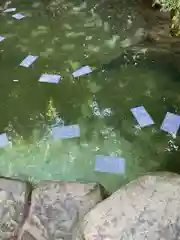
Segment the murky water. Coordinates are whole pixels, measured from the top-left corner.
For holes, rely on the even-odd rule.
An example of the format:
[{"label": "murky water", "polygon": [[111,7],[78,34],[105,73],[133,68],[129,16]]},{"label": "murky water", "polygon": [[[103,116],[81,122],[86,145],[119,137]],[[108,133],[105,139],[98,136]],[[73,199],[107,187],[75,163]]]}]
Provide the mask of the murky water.
[{"label": "murky water", "polygon": [[[167,111],[179,114],[179,105],[180,101],[179,92],[180,83],[179,78],[180,74],[173,62],[173,56],[163,56],[156,54],[149,54],[144,52],[135,54],[129,50],[127,54],[123,55],[122,41],[128,42],[134,35],[138,28],[143,27],[144,23],[131,2],[119,3],[119,11],[101,0],[97,5],[97,1],[54,1],[34,2],[30,1],[16,0],[7,7],[15,7],[27,17],[19,21],[12,18],[10,13],[0,13],[0,35],[7,37],[0,45],[0,110],[1,114],[0,123],[0,132],[7,132],[12,142],[12,146],[0,151],[0,172],[2,176],[15,177],[28,180],[53,179],[92,181],[97,181],[104,185],[109,191],[114,191],[123,184],[148,171],[165,170],[178,171],[179,152],[178,143],[178,137],[175,139],[160,130],[160,126]],[[123,156],[126,160],[126,171],[124,175],[117,175],[94,172],[95,158],[96,154]],[[81,128],[81,137],[77,139],[66,140],[54,142],[49,135],[50,128],[54,124],[79,124]],[[155,122],[155,125],[143,129],[139,129],[129,109],[143,104]],[[71,78],[71,72],[78,67],[87,64],[98,68],[91,75],[76,79]],[[42,73],[53,73],[62,75],[62,80],[58,85],[38,83],[38,79]],[[19,67],[20,62],[29,54],[41,56],[30,68]]]}]

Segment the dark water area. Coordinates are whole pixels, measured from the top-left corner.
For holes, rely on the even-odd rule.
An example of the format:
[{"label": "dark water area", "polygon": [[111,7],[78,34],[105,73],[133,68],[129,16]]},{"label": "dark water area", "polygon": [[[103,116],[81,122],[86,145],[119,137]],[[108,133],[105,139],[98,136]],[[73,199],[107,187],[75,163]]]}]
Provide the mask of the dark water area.
[{"label": "dark water area", "polygon": [[[10,147],[0,150],[0,174],[7,177],[15,177],[35,182],[44,179],[54,179],[92,181],[99,181],[108,191],[113,191],[119,188],[122,184],[150,171],[165,170],[180,172],[179,157],[179,135],[175,138],[159,129],[167,111],[178,114],[180,113],[180,99],[179,95],[180,81],[180,73],[173,55],[164,55],[160,53],[136,52],[131,50],[125,51],[120,45],[126,39],[131,39],[137,29],[143,27],[142,20],[131,5],[122,1],[121,11],[114,17],[114,10],[107,7],[102,9],[96,2],[66,1],[48,1],[38,2],[15,0],[7,7],[16,7],[17,11],[26,15],[25,19],[19,20],[12,19],[11,14],[0,13],[0,36],[7,37],[0,45],[0,110],[1,114],[0,123],[0,132],[6,132],[12,143]],[[120,156],[126,159],[126,170],[124,175],[118,175],[94,172],[95,158],[98,154]],[[50,136],[50,129],[54,124],[61,125],[79,124],[81,131],[81,138],[55,141]],[[130,111],[131,108],[143,105],[154,120],[155,124],[145,128],[139,128]],[[97,68],[92,74],[76,79],[71,74],[76,68],[87,64]],[[62,75],[62,81],[58,84],[38,83],[41,73],[58,74]],[[38,60],[29,68],[23,68],[18,65],[28,54],[40,56]],[[121,23],[117,25],[117,17]]]}]

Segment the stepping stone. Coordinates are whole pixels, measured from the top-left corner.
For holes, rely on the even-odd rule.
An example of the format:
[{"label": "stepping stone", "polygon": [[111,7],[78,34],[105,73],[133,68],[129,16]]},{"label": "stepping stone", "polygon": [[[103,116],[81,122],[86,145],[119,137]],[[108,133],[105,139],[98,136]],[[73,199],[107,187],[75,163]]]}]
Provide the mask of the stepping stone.
[{"label": "stepping stone", "polygon": [[0,42],[4,40],[5,38],[6,37],[0,36]]},{"label": "stepping stone", "polygon": [[138,123],[141,126],[139,127],[144,127],[154,124],[154,122],[150,115],[148,113],[143,106],[139,106],[139,107],[132,108],[131,111],[133,115],[136,119]]},{"label": "stepping stone", "polygon": [[179,189],[180,183],[180,175],[166,172],[156,172],[147,174],[125,185],[120,187],[120,189],[98,204],[89,212],[85,216],[81,225],[81,232],[83,233],[78,240],[82,239],[87,240],[180,240],[179,236],[180,223],[179,219],[180,213],[180,193]]},{"label": "stepping stone", "polygon": [[113,156],[108,156],[98,155],[97,157],[96,155],[95,171],[109,173],[117,174],[121,174],[125,172],[125,159],[119,157]]},{"label": "stepping stone", "polygon": [[0,148],[3,148],[9,145],[9,141],[6,133],[2,133],[1,135],[0,133]]},{"label": "stepping stone", "polygon": [[92,68],[89,66],[85,66],[83,67],[82,67],[72,73],[72,74],[74,78],[86,75],[92,72]]},{"label": "stepping stone", "polygon": [[38,57],[39,56],[34,56],[30,55],[26,57],[20,64],[20,66],[27,67],[28,67],[34,63],[32,62],[36,62],[35,61]]},{"label": "stepping stone", "polygon": [[5,10],[4,13],[6,13],[15,12],[16,10],[16,8],[9,8]]},{"label": "stepping stone", "polygon": [[176,135],[179,129],[180,125],[180,116],[169,112],[168,111],[163,122],[161,126],[161,130],[165,131],[166,132],[171,134]]},{"label": "stepping stone", "polygon": [[100,186],[98,184],[94,183],[85,184],[76,182],[50,181],[43,181],[38,184],[37,188],[33,190],[31,198],[31,204],[29,213],[28,217],[25,222],[20,233],[18,240],[58,240],[62,239],[66,240],[75,239],[76,233],[78,233],[79,228],[78,227],[82,220],[85,214],[95,207],[98,203],[102,201]]},{"label": "stepping stone", "polygon": [[39,82],[50,83],[57,83],[55,84],[59,83],[60,79],[61,81],[61,76],[60,75],[48,74],[42,74],[39,80]]},{"label": "stepping stone", "polygon": [[52,128],[52,134],[54,138],[54,139],[58,140],[56,139],[67,139],[71,138],[80,137],[80,129],[79,125],[69,125],[71,126],[66,126],[56,127]]},{"label": "stepping stone", "polygon": [[24,18],[25,16],[23,14],[19,13],[12,15],[12,17],[18,20],[20,20]]},{"label": "stepping stone", "polygon": [[16,237],[23,223],[24,219],[25,208],[27,207],[27,198],[29,191],[27,184],[22,182],[13,180],[5,179],[1,178],[3,179],[0,179],[0,218],[1,216],[0,227],[1,231],[0,232],[0,239],[3,240],[17,239]]}]

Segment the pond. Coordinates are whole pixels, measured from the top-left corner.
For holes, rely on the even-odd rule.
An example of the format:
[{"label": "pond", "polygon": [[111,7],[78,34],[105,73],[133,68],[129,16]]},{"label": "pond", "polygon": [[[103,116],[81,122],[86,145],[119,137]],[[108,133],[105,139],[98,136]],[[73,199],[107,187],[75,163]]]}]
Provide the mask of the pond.
[{"label": "pond", "polygon": [[[154,54],[143,51],[139,53],[135,53],[129,49],[126,53],[121,43],[126,43],[132,39],[138,28],[142,28],[144,23],[136,11],[132,1],[118,3],[118,9],[114,8],[105,1],[83,1],[77,0],[41,1],[37,2],[18,0],[13,0],[7,7],[17,7],[17,12],[23,13],[26,17],[20,20],[12,19],[12,13],[0,13],[0,36],[5,36],[5,40],[0,43],[0,110],[1,114],[0,123],[0,132],[6,132],[12,144],[8,147],[0,150],[0,175],[7,177],[18,178],[35,182],[43,179],[62,180],[96,181],[101,183],[109,191],[115,191],[123,184],[149,171],[165,170],[180,172],[179,157],[179,137],[173,137],[164,132],[160,128],[167,111],[178,114],[180,99],[179,95],[180,81],[180,75],[171,55],[165,57],[160,54]],[[96,155],[110,155],[124,157],[126,164],[124,174],[119,174],[102,173],[94,171]],[[81,131],[80,138],[55,141],[50,137],[50,130],[53,125],[66,125],[79,124]],[[139,106],[144,106],[156,124],[143,128],[139,128],[136,121],[132,115],[130,109]],[[74,70],[83,65],[89,65],[95,68],[95,72],[83,77],[74,79],[71,74]],[[41,83],[37,81],[42,73],[57,74],[61,75],[62,79],[59,84]],[[35,63],[28,68],[19,67],[20,62],[29,54],[39,56]]]}]

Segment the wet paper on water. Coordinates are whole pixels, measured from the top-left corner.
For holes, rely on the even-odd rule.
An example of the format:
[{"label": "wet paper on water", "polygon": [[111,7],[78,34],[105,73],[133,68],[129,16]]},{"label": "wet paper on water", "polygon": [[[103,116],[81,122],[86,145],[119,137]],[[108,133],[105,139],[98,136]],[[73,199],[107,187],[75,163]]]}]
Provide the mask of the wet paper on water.
[{"label": "wet paper on water", "polygon": [[5,38],[6,37],[0,36],[0,42],[4,40]]},{"label": "wet paper on water", "polygon": [[154,124],[154,122],[150,115],[148,113],[143,106],[138,106],[140,107],[132,108],[131,111],[132,113],[134,117],[135,117],[137,121],[140,126],[140,127],[144,127]]},{"label": "wet paper on water", "polygon": [[180,126],[180,116],[169,112],[168,111],[163,122],[161,126],[161,130],[162,130],[168,133],[176,135]]},{"label": "wet paper on water", "polygon": [[6,133],[2,133],[1,135],[0,133],[0,148],[7,147],[5,146],[9,145],[9,141],[7,137],[7,134]]},{"label": "wet paper on water", "polygon": [[50,83],[57,83],[55,84],[59,83],[60,79],[61,81],[61,76],[60,75],[48,74],[42,74],[39,80],[39,82]]},{"label": "wet paper on water", "polygon": [[12,17],[18,20],[20,20],[24,18],[25,16],[22,14],[19,13],[12,15]]},{"label": "wet paper on water", "polygon": [[6,13],[15,12],[16,10],[16,8],[9,8],[5,10],[4,9],[4,13]]},{"label": "wet paper on water", "polygon": [[92,72],[92,68],[89,66],[85,66],[83,67],[82,67],[72,73],[73,77],[76,77],[74,78],[78,77],[88,74]]},{"label": "wet paper on water", "polygon": [[125,159],[123,158],[118,157],[114,156],[108,156],[98,155],[97,157],[96,155],[95,171],[102,172],[117,174],[123,174],[125,171]]},{"label": "wet paper on water", "polygon": [[67,139],[76,137],[80,137],[80,129],[79,125],[69,125],[71,126],[66,126],[54,127],[52,130],[52,134],[54,138],[54,139],[58,140],[56,139]]},{"label": "wet paper on water", "polygon": [[28,67],[33,64],[33,63],[38,57],[39,56],[34,56],[30,55],[26,57],[20,64],[20,66],[27,67]]}]

